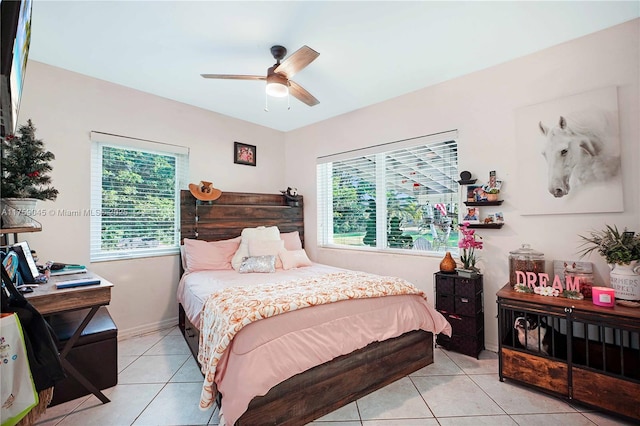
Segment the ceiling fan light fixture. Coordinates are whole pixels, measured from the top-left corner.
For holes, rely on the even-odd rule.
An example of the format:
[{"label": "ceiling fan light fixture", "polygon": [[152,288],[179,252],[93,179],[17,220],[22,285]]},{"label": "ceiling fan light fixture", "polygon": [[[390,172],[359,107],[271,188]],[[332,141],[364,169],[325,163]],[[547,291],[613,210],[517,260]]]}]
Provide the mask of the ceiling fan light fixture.
[{"label": "ceiling fan light fixture", "polygon": [[267,77],[266,91],[267,95],[275,97],[284,97],[289,94],[288,83],[286,78],[278,74],[271,72]]},{"label": "ceiling fan light fixture", "polygon": [[266,87],[266,91],[267,95],[275,97],[284,97],[288,95],[288,87],[285,85],[281,83],[267,83]]}]

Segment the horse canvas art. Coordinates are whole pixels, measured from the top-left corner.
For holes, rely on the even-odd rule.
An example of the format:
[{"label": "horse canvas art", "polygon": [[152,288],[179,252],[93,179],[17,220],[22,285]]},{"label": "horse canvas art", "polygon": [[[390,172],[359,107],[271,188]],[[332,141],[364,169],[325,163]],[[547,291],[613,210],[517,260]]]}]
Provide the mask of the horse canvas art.
[{"label": "horse canvas art", "polygon": [[521,214],[566,214],[623,211],[621,158],[618,119],[617,88],[609,87],[524,107],[516,110],[518,198]]},{"label": "horse canvas art", "polygon": [[580,111],[567,116],[561,116],[556,126],[549,128],[541,120],[538,124],[540,131],[546,138],[542,154],[548,165],[548,192],[556,198],[567,196],[571,190],[578,190],[582,187],[591,183],[604,182],[617,175],[620,170],[620,158],[617,147],[613,145],[616,127],[612,125],[613,114],[600,110]]}]

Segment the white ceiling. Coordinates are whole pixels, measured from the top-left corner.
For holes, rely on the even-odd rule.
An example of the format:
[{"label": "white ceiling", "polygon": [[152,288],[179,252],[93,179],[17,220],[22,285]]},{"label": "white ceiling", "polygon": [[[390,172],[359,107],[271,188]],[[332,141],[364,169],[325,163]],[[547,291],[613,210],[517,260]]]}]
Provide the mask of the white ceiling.
[{"label": "white ceiling", "polygon": [[[639,17],[640,1],[483,2],[377,1],[287,1],[62,1],[34,0],[30,58],[45,63],[283,131],[289,131],[531,53]],[[275,44],[285,45],[291,54],[304,44],[321,53],[319,58],[292,78],[320,100],[320,105],[310,107],[291,97],[289,111],[286,99],[269,98],[269,112],[265,112],[264,81],[210,80],[200,77],[201,73],[266,75],[266,69],[275,63],[269,48]]]}]

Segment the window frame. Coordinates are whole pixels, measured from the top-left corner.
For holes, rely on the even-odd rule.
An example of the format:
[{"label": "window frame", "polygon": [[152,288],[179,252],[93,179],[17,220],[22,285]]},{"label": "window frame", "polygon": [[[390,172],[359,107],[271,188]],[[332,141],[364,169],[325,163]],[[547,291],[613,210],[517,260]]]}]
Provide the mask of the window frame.
[{"label": "window frame", "polygon": [[[458,175],[458,149],[459,143],[457,130],[444,132],[407,139],[320,157],[317,158],[317,173],[316,177],[317,197],[317,223],[318,247],[323,248],[382,252],[399,254],[429,256],[440,256],[449,250],[454,255],[458,255],[458,249],[457,242],[445,245],[433,247],[428,250],[388,246],[388,226],[389,221],[387,207],[389,201],[387,179],[389,173],[386,166],[386,157],[399,150],[451,143],[449,151],[455,155],[451,165],[454,169],[446,177],[451,180],[450,185],[451,190],[448,196],[452,206],[452,211],[447,210],[447,214],[451,219],[451,232],[455,229],[459,220],[460,198],[460,187],[456,180]],[[333,240],[335,226],[334,219],[334,184],[333,180],[334,172],[333,167],[335,162],[363,158],[368,155],[375,156],[375,166],[376,246],[339,244]]]},{"label": "window frame", "polygon": [[[90,243],[90,262],[96,262],[142,258],[180,254],[180,191],[187,188],[189,153],[189,148],[181,146],[100,132],[91,131],[91,174]],[[104,212],[103,207],[103,158],[104,148],[112,148],[142,152],[162,156],[169,156],[175,158],[174,193],[174,209],[173,244],[147,248],[128,248],[116,250],[102,250],[102,224]],[[117,208],[113,215],[104,217],[114,217],[117,213]]]}]

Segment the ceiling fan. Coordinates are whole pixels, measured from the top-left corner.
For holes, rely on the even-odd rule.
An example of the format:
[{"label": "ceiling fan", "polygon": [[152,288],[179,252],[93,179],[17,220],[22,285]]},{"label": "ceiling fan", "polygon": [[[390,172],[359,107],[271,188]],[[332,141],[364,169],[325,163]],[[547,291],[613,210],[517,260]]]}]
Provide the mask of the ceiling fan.
[{"label": "ceiling fan", "polygon": [[201,74],[203,78],[222,79],[255,80],[267,80],[266,91],[267,95],[278,97],[283,97],[290,94],[302,102],[310,106],[318,105],[319,101],[305,89],[290,79],[294,75],[303,69],[319,56],[319,53],[305,45],[286,58],[287,49],[279,45],[271,46],[271,53],[277,62],[273,66],[268,68],[266,76],[248,75],[206,74]]}]

